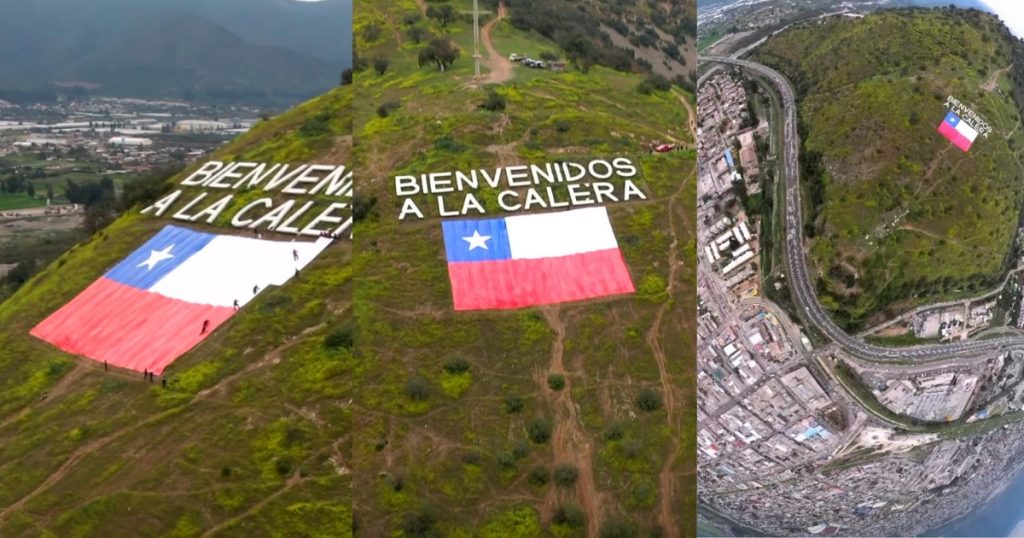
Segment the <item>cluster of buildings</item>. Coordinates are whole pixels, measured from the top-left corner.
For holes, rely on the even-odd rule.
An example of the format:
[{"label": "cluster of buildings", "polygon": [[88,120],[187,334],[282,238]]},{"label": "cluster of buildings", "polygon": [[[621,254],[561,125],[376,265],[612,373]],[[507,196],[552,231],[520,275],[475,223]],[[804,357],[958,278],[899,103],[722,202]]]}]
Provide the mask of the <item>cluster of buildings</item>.
[{"label": "cluster of buildings", "polygon": [[730,274],[754,259],[757,245],[754,241],[747,222],[743,221],[736,222],[724,216],[719,222],[715,224],[709,232],[713,234],[715,230],[725,229],[726,230],[704,246],[704,252],[709,262],[715,266],[725,275]]},{"label": "cluster of buildings", "polygon": [[701,156],[702,181],[709,183],[707,191],[722,191],[732,189],[734,183],[744,183],[750,195],[760,191],[756,180],[761,172],[756,149],[756,138],[767,135],[768,127],[767,122],[758,122],[749,102],[750,96],[742,82],[730,70],[722,69],[710,75],[701,85],[697,94],[699,115],[698,128],[698,150]]},{"label": "cluster of buildings", "polygon": [[760,127],[754,126],[749,108],[749,97],[742,82],[729,71],[723,70],[713,74],[698,90],[698,150],[701,156],[698,172],[698,217],[699,221],[698,240],[702,261],[708,269],[721,276],[721,284],[728,293],[747,298],[756,297],[761,294],[759,269],[760,243],[757,236],[760,215],[747,215],[743,201],[744,196],[757,196],[760,191],[760,168],[756,149],[755,132]]},{"label": "cluster of buildings", "polygon": [[931,373],[905,378],[886,378],[881,386],[873,387],[872,391],[880,403],[889,409],[897,413],[930,422],[947,422],[961,418],[979,386],[979,376],[973,374],[947,372],[943,373]]},{"label": "cluster of buildings", "polygon": [[965,339],[974,334],[989,327],[993,319],[993,310],[996,306],[996,300],[992,300],[973,304],[968,302],[932,309],[917,313],[912,317],[912,325],[915,336],[924,339],[939,339],[943,341],[949,341]]},{"label": "cluster of buildings", "polygon": [[917,435],[920,439],[901,448],[892,448],[882,457],[873,457],[869,450],[849,453],[819,467],[794,468],[775,475],[762,474],[763,481],[753,480],[713,496],[714,508],[740,517],[742,521],[770,535],[831,536],[893,536],[930,535],[937,525],[971,510],[975,505],[970,499],[986,499],[994,484],[985,477],[1014,475],[1024,466],[1024,425],[1014,424],[966,439],[938,441],[934,436]]},{"label": "cluster of buildings", "polygon": [[59,173],[60,163],[66,161],[96,163],[102,165],[104,174],[143,172],[163,164],[196,160],[232,137],[247,130],[257,121],[259,111],[242,107],[215,107],[177,102],[111,98],[95,98],[86,100],[24,106],[10,106],[0,109],[0,156],[16,152],[31,152],[55,163],[49,172]]}]

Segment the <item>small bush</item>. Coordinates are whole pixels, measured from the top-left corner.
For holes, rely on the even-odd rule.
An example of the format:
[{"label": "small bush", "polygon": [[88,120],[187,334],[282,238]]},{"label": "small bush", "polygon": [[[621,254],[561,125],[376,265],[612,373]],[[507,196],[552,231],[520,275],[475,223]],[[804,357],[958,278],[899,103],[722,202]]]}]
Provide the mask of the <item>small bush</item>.
[{"label": "small bush", "polygon": [[387,72],[390,65],[390,61],[386,58],[382,57],[378,57],[373,61],[374,69],[379,75],[383,75]]},{"label": "small bush", "polygon": [[331,128],[330,126],[331,114],[327,112],[321,112],[305,122],[299,130],[299,134],[304,137],[309,138],[321,136],[330,132]]},{"label": "small bush", "polygon": [[370,42],[374,42],[381,38],[383,33],[381,27],[376,24],[367,24],[363,29],[362,36],[365,41]]},{"label": "small bush", "polygon": [[562,464],[556,468],[553,474],[554,482],[561,487],[570,487],[574,485],[578,477],[578,469],[574,465],[568,464]]},{"label": "small bush", "polygon": [[415,375],[408,380],[405,386],[405,393],[408,398],[414,401],[424,401],[428,399],[430,395],[430,383],[425,379]]},{"label": "small bush", "polygon": [[387,475],[386,480],[389,485],[394,492],[401,492],[404,487],[404,481],[402,477],[394,475]]},{"label": "small bush", "polygon": [[464,452],[461,457],[463,462],[470,465],[478,466],[482,460],[482,456],[480,452],[473,450],[469,450],[471,451]]},{"label": "small bush", "polygon": [[375,213],[374,211],[378,200],[376,196],[367,196],[357,193],[352,197],[352,208],[353,220],[359,223]]},{"label": "small bush", "polygon": [[416,512],[406,513],[403,518],[402,526],[402,530],[406,536],[421,538],[440,536],[442,535],[436,527],[437,523],[437,517],[432,509],[425,507]]},{"label": "small bush", "polygon": [[571,528],[582,528],[586,521],[586,517],[582,507],[575,503],[571,502],[567,502],[556,509],[552,520],[555,524],[565,526]]},{"label": "small bush", "polygon": [[606,441],[617,441],[623,438],[625,433],[624,428],[621,423],[613,423],[606,428],[603,435]]},{"label": "small bush", "polygon": [[449,135],[444,135],[435,141],[435,149],[442,151],[446,151],[456,153],[466,150],[466,146]]},{"label": "small bush", "polygon": [[640,391],[636,399],[636,404],[642,411],[652,412],[661,408],[663,404],[662,397],[657,391],[648,388]]},{"label": "small bush", "polygon": [[517,414],[523,411],[525,404],[524,400],[519,395],[510,395],[505,398],[504,404],[505,412],[508,414]]},{"label": "small bush", "polygon": [[632,460],[638,458],[643,455],[643,443],[635,438],[622,442],[622,454],[627,458]]},{"label": "small bush", "polygon": [[377,115],[381,118],[386,118],[390,116],[394,111],[399,109],[401,106],[400,102],[396,101],[389,101],[380,105],[377,109]]},{"label": "small bush", "polygon": [[499,467],[506,470],[515,468],[517,459],[510,451],[504,451],[497,454],[496,458],[496,462]]},{"label": "small bush", "polygon": [[599,538],[637,538],[639,535],[639,531],[636,525],[626,520],[616,517],[612,517],[605,521],[601,526],[599,534]]},{"label": "small bush", "polygon": [[469,371],[470,367],[470,363],[464,359],[460,358],[452,358],[444,363],[443,370],[451,374],[461,374]]},{"label": "small bush", "polygon": [[529,444],[526,440],[520,439],[513,446],[511,450],[512,455],[518,460],[523,458],[527,456],[530,452],[530,448]]},{"label": "small bush", "polygon": [[657,91],[667,91],[671,89],[671,82],[663,76],[659,74],[653,74],[649,76],[637,86],[637,91],[644,95],[648,95]]},{"label": "small bush", "polygon": [[557,374],[550,374],[547,379],[547,383],[550,389],[557,391],[562,390],[565,386],[565,379],[563,375]]},{"label": "small bush", "polygon": [[481,107],[486,110],[493,111],[501,111],[506,109],[506,98],[493,89],[489,89],[485,100]]},{"label": "small bush", "polygon": [[530,471],[527,478],[529,483],[537,487],[543,487],[548,483],[550,476],[548,469],[544,466],[535,466]]},{"label": "small bush", "polygon": [[324,346],[328,349],[336,350],[344,348],[347,349],[351,349],[354,343],[352,327],[345,326],[335,329],[326,335],[324,339]]},{"label": "small bush", "polygon": [[552,431],[552,424],[550,420],[538,417],[533,419],[527,424],[526,428],[529,439],[533,442],[539,444],[544,444],[550,439]]}]

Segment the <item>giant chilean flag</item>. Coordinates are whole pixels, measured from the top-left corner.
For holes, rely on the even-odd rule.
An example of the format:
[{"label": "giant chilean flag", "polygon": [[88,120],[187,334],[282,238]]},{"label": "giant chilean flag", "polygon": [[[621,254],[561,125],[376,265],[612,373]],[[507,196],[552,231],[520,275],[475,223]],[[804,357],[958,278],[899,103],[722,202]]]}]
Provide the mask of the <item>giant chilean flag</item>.
[{"label": "giant chilean flag", "polygon": [[442,225],[455,310],[512,309],[536,305],[553,304],[634,292],[634,287],[604,207],[559,212],[516,216],[496,219],[444,221]]},{"label": "giant chilean flag", "polygon": [[242,307],[270,285],[282,285],[318,255],[331,241],[325,238],[315,242],[280,242],[205,233],[174,226],[167,226],[66,304],[32,329],[31,334],[68,352],[129,369],[162,373],[165,367],[201,341],[235,312],[235,304]]},{"label": "giant chilean flag", "polygon": [[965,152],[968,151],[978,135],[977,131],[961,119],[958,115],[953,112],[949,112],[939,126],[938,131],[960,149]]}]

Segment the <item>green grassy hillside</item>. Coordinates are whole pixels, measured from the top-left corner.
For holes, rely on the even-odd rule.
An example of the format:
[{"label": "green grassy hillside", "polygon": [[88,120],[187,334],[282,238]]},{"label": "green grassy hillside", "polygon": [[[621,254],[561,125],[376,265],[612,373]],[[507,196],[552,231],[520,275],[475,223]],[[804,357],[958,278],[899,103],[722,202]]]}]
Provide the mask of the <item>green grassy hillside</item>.
[{"label": "green grassy hillside", "polygon": [[[515,66],[508,77],[495,80],[495,58],[482,47],[485,83],[472,80],[472,28],[463,15],[446,27],[418,15],[425,4],[385,0],[362,3],[356,13],[357,51],[371,64],[387,59],[384,75],[370,69],[356,73],[355,165],[359,171],[359,193],[374,210],[356,228],[354,311],[358,327],[359,395],[353,450],[357,536],[693,536],[695,503],[693,417],[695,151],[652,154],[648,145],[655,142],[693,143],[686,111],[693,97],[678,88],[645,94],[636,90],[645,77],[594,66],[586,74],[570,66],[564,74]],[[394,175],[599,157],[629,156],[642,167],[641,185],[649,201],[608,205],[614,228],[639,292],[633,296],[506,312],[453,313],[439,219],[397,221],[400,205],[392,183]],[[564,55],[555,43],[501,21],[493,26],[494,57],[511,53]],[[452,39],[462,54],[445,72],[417,63],[427,38],[418,43],[409,36],[424,32]],[[457,1],[452,8],[464,14],[472,2]],[[504,107],[480,108],[486,102],[504,102]],[[645,412],[641,402],[661,401]]]},{"label": "green grassy hillside", "polygon": [[[354,368],[351,347],[351,246],[338,241],[305,270],[301,278],[262,295],[166,371],[169,387],[146,383],[136,372],[104,371],[100,364],[66,355],[27,334],[32,326],[70,299],[169,221],[140,216],[135,210],[84,243],[74,247],[0,306],[0,477],[0,536],[345,536],[351,526],[349,449],[352,417],[348,404]],[[351,147],[351,89],[340,88],[258,126],[220,151],[218,158],[347,164]],[[233,233],[231,227],[207,227],[220,233]]]},{"label": "green grassy hillside", "polygon": [[[1021,141],[1020,119],[1009,74],[1013,62],[1013,38],[996,18],[978,11],[913,9],[881,12],[858,19],[837,17],[798,26],[769,40],[759,51],[757,59],[780,69],[797,86],[803,144],[802,167],[808,205],[805,224],[823,303],[843,325],[853,328],[881,319],[887,311],[905,309],[912,304],[991,287],[1006,269],[1022,202]],[[945,114],[947,96],[954,96],[988,121],[994,128],[989,138],[980,137],[968,154],[960,152],[935,131]]]}]

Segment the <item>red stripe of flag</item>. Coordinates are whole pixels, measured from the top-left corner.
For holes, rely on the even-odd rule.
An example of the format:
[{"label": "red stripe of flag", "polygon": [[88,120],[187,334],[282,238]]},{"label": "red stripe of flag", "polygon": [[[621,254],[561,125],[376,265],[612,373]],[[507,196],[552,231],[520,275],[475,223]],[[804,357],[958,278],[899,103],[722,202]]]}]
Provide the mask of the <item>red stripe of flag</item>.
[{"label": "red stripe of flag", "polygon": [[968,151],[972,144],[973,143],[960,133],[944,119],[938,127],[938,132],[945,137],[960,149],[965,152]]},{"label": "red stripe of flag", "polygon": [[210,321],[206,333],[211,332],[233,314],[233,308],[195,304],[173,299],[126,285],[101,277],[73,299],[31,330],[31,334],[52,344],[69,353],[81,355],[119,367],[140,371],[146,370],[160,374],[168,364],[200,342],[207,335],[202,333],[204,319]]},{"label": "red stripe of flag", "polygon": [[512,309],[536,305],[560,303],[635,292],[632,281],[620,250],[610,249],[561,257],[471,262],[451,262],[448,266],[455,310]]}]

